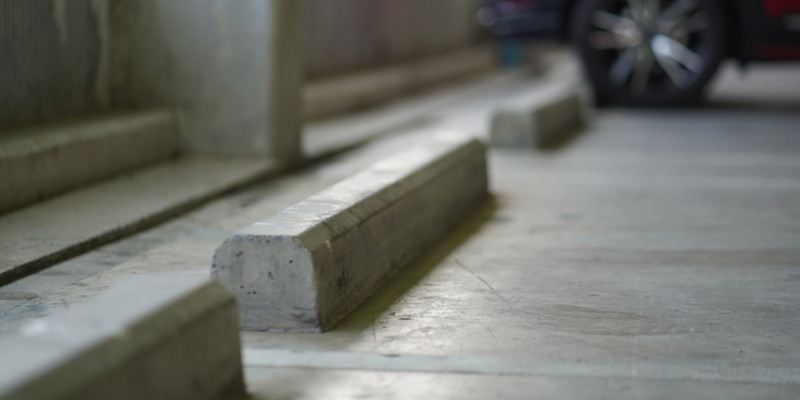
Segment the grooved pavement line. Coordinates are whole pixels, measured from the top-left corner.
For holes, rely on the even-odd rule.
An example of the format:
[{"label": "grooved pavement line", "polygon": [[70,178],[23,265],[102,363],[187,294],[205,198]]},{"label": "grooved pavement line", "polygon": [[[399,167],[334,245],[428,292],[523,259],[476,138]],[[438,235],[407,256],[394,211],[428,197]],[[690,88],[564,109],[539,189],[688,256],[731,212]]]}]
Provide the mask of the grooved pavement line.
[{"label": "grooved pavement line", "polygon": [[496,375],[512,375],[591,378],[631,378],[655,380],[800,385],[800,368],[779,368],[752,366],[707,365],[683,365],[633,362],[629,363],[583,362],[534,359],[521,359],[475,356],[440,356],[326,351],[328,352],[302,352],[286,350],[243,349],[243,361],[246,367],[365,370]]}]

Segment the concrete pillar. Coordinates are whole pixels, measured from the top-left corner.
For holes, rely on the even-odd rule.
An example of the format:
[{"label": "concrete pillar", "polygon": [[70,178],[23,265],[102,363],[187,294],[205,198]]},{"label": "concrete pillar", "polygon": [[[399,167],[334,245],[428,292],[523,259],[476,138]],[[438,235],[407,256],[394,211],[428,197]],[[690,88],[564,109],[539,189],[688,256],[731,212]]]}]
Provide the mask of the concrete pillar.
[{"label": "concrete pillar", "polygon": [[193,152],[236,155],[260,155],[273,158],[285,164],[295,163],[300,157],[301,93],[303,62],[302,20],[304,4],[303,0],[111,0],[111,48],[112,70],[111,82],[113,101],[118,105],[136,108],[171,106],[179,112],[183,149]]},{"label": "concrete pillar", "polygon": [[302,159],[301,138],[303,121],[302,102],[302,89],[305,77],[303,27],[303,17],[305,13],[305,0],[270,0],[270,21],[268,48],[268,101],[266,105],[267,121],[268,154],[282,164],[289,165],[296,163]]}]

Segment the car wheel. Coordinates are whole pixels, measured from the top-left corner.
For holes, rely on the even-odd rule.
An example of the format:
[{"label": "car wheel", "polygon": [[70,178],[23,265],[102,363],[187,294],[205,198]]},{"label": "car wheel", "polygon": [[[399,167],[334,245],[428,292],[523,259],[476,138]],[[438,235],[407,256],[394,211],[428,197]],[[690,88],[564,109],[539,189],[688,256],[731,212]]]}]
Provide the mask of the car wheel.
[{"label": "car wheel", "polygon": [[716,0],[580,0],[572,16],[571,25],[572,40],[585,66],[586,72],[595,89],[599,101],[632,105],[655,106],[678,105],[698,100],[727,52],[727,22],[724,11]]}]

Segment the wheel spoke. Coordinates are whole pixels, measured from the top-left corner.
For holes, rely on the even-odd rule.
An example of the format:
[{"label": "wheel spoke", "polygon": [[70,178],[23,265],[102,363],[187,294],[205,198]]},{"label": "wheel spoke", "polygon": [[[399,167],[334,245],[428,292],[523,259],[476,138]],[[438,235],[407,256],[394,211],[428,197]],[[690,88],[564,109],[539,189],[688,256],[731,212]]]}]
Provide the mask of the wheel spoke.
[{"label": "wheel spoke", "polygon": [[653,52],[657,55],[667,57],[676,61],[689,70],[697,74],[701,73],[705,66],[705,62],[703,58],[677,41],[669,37],[662,35],[658,35],[653,39],[652,44]]},{"label": "wheel spoke", "polygon": [[660,86],[662,82],[670,82],[679,89],[687,88],[706,67],[706,60],[688,46],[692,42],[690,36],[709,27],[708,15],[701,11],[698,0],[626,0],[626,6],[615,10],[597,10],[590,14],[590,22],[594,30],[588,34],[588,45],[595,50],[608,52],[603,54],[616,55],[607,71],[609,82],[618,87],[626,87],[629,92],[638,96],[645,96],[652,87]]},{"label": "wheel spoke", "polygon": [[636,22],[629,18],[599,10],[592,14],[592,21],[595,26],[601,29],[613,32],[618,32],[636,27]]},{"label": "wheel spoke", "polygon": [[592,47],[599,50],[616,49],[622,49],[638,45],[641,41],[641,32],[637,26],[636,22],[631,19],[627,18],[604,11],[597,11],[593,13],[591,18],[594,25],[603,31],[596,31],[589,34],[589,42]]},{"label": "wheel spoke", "polygon": [[614,63],[610,71],[609,77],[612,83],[618,86],[622,86],[632,74],[637,58],[638,51],[634,48],[630,48],[623,52]]},{"label": "wheel spoke", "polygon": [[656,53],[655,57],[658,63],[666,73],[675,86],[679,88],[686,88],[690,83],[690,78],[687,73],[676,60],[664,54]]},{"label": "wheel spoke", "polygon": [[661,9],[660,0],[643,0],[644,4],[643,6],[646,16],[648,22],[652,22],[657,20],[661,13]]},{"label": "wheel spoke", "polygon": [[628,6],[631,12],[633,19],[637,21],[643,21],[643,17],[644,13],[643,7],[642,0],[627,0]]}]

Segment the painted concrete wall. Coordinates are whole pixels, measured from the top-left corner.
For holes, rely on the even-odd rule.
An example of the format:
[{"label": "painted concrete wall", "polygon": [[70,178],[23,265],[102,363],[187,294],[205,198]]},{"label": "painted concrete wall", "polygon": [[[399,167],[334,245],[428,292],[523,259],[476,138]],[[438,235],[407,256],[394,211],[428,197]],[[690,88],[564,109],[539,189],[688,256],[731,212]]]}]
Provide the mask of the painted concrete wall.
[{"label": "painted concrete wall", "polygon": [[482,37],[481,30],[475,22],[475,13],[484,0],[309,0],[306,19],[307,75],[313,78],[345,73],[355,70],[410,60],[463,48],[475,43]]},{"label": "painted concrete wall", "polygon": [[1,0],[0,5],[0,131],[5,127],[85,115],[105,109],[108,105],[108,73],[106,36],[107,0]]}]

